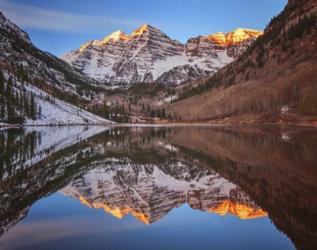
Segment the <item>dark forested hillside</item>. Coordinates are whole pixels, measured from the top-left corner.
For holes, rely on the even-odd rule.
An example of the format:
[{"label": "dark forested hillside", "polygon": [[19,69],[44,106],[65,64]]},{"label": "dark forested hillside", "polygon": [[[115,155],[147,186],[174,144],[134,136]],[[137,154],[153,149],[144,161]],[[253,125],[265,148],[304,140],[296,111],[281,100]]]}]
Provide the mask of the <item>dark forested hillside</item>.
[{"label": "dark forested hillside", "polygon": [[246,52],[235,61],[219,71],[213,76],[197,84],[185,86],[178,99],[170,108],[175,118],[183,120],[212,120],[244,115],[251,115],[262,121],[267,120],[275,122],[279,120],[297,121],[303,119],[314,120],[317,113],[317,29],[317,3],[313,0],[303,0],[301,1],[289,1],[282,13],[272,19],[265,31]]},{"label": "dark forested hillside", "polygon": [[53,89],[57,89],[61,91],[66,90],[71,93],[78,96],[83,96],[89,99],[98,88],[98,82],[93,80],[78,72],[65,62],[47,52],[42,51],[34,46],[29,39],[27,34],[9,20],[0,12],[0,65],[2,70],[6,70],[15,74],[23,72],[24,77],[28,80],[40,86],[45,84],[49,86]]},{"label": "dark forested hillside", "polygon": [[[104,120],[89,114],[86,110],[104,115],[90,105],[94,100],[99,98],[104,89],[100,87],[98,82],[78,72],[65,62],[50,54],[42,51],[34,46],[30,40],[28,34],[23,31],[8,19],[0,12],[0,85],[0,123],[23,123],[42,124],[85,123],[106,122]],[[42,117],[42,111],[45,107],[45,113]]]}]

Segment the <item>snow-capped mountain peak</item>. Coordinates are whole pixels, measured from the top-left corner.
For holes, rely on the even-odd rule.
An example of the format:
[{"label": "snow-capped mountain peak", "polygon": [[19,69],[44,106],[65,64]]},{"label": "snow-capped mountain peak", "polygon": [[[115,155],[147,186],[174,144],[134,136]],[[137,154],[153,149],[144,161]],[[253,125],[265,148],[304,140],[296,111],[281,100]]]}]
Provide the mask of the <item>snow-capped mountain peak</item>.
[{"label": "snow-capped mountain peak", "polygon": [[135,36],[139,36],[146,32],[149,32],[149,29],[155,29],[155,28],[148,24],[145,24],[141,26],[132,32],[131,36],[133,37]]},{"label": "snow-capped mountain peak", "polygon": [[130,84],[140,82],[159,82],[169,84],[177,84],[192,80],[197,80],[213,73],[234,60],[239,55],[243,53],[246,49],[262,32],[253,30],[240,28],[232,32],[226,33],[217,33],[212,35],[202,36],[189,39],[185,45],[172,39],[160,30],[148,24],[144,24],[128,35],[121,31],[116,31],[107,36],[102,40],[94,40],[82,45],[79,49],[68,53],[62,56],[63,59],[82,72],[93,78],[113,85],[120,84]]},{"label": "snow-capped mountain peak", "polygon": [[129,35],[128,37],[124,32],[120,31],[122,30],[118,30],[114,32],[109,35],[104,37],[103,42],[104,43],[112,42],[123,41],[127,41],[129,39]]},{"label": "snow-capped mountain peak", "polygon": [[106,36],[101,40],[92,40],[88,42],[81,45],[79,51],[79,52],[83,52],[87,49],[89,49],[93,47],[97,48],[100,47],[107,45],[108,43],[125,42],[129,40],[130,38],[130,37],[120,30],[118,30]]},{"label": "snow-capped mountain peak", "polygon": [[237,29],[231,32],[226,33],[218,32],[215,34],[207,36],[207,38],[221,45],[227,46],[230,45],[236,45],[240,43],[244,42],[250,39],[255,39],[264,33],[261,31],[249,29],[241,28],[237,28]]}]

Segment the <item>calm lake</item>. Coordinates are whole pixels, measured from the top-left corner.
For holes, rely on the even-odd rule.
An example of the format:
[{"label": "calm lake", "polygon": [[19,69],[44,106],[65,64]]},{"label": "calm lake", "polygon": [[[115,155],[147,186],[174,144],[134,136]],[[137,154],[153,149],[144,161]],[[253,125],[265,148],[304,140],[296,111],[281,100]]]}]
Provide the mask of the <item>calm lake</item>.
[{"label": "calm lake", "polygon": [[19,249],[167,249],[198,250],[211,249],[256,250],[267,249],[317,249],[317,130],[309,128],[279,127],[274,126],[221,128],[205,127],[93,127],[76,126],[72,127],[46,127],[0,130],[0,250]]}]

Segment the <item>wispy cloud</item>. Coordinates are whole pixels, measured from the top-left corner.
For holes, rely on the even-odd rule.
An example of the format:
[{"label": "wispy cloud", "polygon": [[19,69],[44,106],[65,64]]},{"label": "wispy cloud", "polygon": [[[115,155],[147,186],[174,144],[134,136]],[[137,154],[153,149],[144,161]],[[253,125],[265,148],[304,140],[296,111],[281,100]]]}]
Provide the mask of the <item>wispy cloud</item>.
[{"label": "wispy cloud", "polygon": [[105,30],[105,28],[114,29],[119,27],[130,28],[134,28],[143,23],[141,20],[125,19],[126,18],[103,16],[97,16],[78,14],[69,13],[41,8],[29,5],[17,3],[13,3],[7,0],[0,0],[0,10],[10,19],[18,25],[24,28],[29,28],[54,31],[72,32],[81,33],[91,33],[100,30],[100,29]]}]

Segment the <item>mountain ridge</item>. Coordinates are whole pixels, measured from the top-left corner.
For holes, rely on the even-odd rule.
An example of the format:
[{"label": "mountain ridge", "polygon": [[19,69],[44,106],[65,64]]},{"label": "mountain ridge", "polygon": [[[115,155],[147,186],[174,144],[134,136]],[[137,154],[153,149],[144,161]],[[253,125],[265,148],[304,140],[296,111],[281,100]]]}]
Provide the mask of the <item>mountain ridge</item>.
[{"label": "mountain ridge", "polygon": [[[200,79],[213,73],[235,59],[240,54],[258,37],[262,35],[262,31],[240,28],[232,32],[222,33],[216,33],[226,41],[223,43],[213,35],[201,36],[195,38],[191,38],[184,44],[167,36],[164,32],[148,24],[144,24],[128,35],[123,32],[118,30],[106,36],[100,40],[92,40],[82,44],[79,48],[65,54],[60,57],[82,72],[93,78],[111,85],[126,84],[131,84],[139,82],[156,82],[175,85],[188,81]],[[205,53],[196,53],[197,49]]]}]

